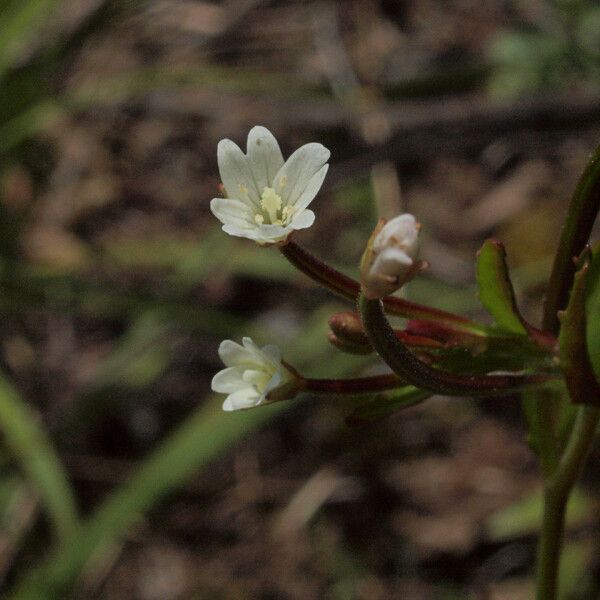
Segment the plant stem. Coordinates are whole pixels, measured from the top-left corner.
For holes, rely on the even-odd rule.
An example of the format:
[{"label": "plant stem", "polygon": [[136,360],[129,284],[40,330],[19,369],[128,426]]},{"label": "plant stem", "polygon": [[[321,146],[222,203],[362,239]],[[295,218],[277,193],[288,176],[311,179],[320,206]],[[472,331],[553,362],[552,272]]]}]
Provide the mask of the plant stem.
[{"label": "plant stem", "polygon": [[576,268],[572,260],[582,252],[589,238],[595,219],[600,208],[600,145],[593,154],[580,178],[571,201],[561,235],[546,295],[542,328],[554,334],[558,332],[559,327],[558,312],[566,307],[568,294],[571,288]]},{"label": "plant stem", "polygon": [[580,473],[593,441],[600,415],[600,410],[591,406],[583,406],[579,409],[569,440],[555,472],[547,481],[545,486],[543,522],[538,551],[536,600],[556,600],[558,591],[558,577],[560,558],[564,536],[566,506],[573,487]]},{"label": "plant stem", "polygon": [[338,394],[355,394],[388,390],[400,387],[407,384],[395,374],[384,374],[378,376],[348,379],[304,379],[305,390],[315,392]]},{"label": "plant stem", "polygon": [[[565,509],[569,495],[580,471],[594,436],[599,413],[597,408],[582,406],[579,410],[563,455],[553,473],[548,474],[548,465],[552,463],[548,456],[541,456],[545,480],[545,498],[543,522],[538,552],[537,600],[554,600],[557,594],[559,561],[564,532]],[[600,207],[600,145],[595,151],[581,176],[572,198],[563,227],[546,294],[542,328],[556,336],[560,327],[558,312],[566,307],[569,293],[573,285],[576,269],[573,258],[580,255],[588,241],[592,228]],[[542,441],[538,432],[546,432],[546,449],[539,447],[542,454],[557,444],[556,435],[552,433],[556,430],[556,410],[550,407],[542,411],[543,395],[531,396],[532,411],[537,413],[537,432],[531,431],[539,445]]]},{"label": "plant stem", "polygon": [[[289,262],[316,282],[337,294],[355,303],[360,291],[360,284],[355,280],[347,276],[321,261],[302,247],[290,240],[284,245],[279,247],[282,254]],[[450,325],[458,329],[480,333],[485,331],[484,327],[471,321],[463,316],[411,302],[395,296],[389,296],[383,299],[386,312],[403,317],[417,319],[432,320]]]},{"label": "plant stem", "polygon": [[540,384],[548,380],[547,375],[526,375],[509,373],[500,375],[462,375],[433,368],[420,360],[397,338],[383,311],[383,305],[380,299],[369,299],[361,293],[359,297],[358,305],[365,330],[373,347],[393,371],[400,377],[418,388],[445,395],[458,396],[484,397],[506,395],[530,385]]}]

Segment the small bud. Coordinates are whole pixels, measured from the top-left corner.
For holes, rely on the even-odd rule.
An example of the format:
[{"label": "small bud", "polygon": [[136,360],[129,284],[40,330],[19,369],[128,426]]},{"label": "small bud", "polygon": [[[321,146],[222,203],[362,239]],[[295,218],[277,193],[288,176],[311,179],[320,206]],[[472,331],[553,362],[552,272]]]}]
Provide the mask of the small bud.
[{"label": "small bud", "polygon": [[387,222],[381,219],[370,238],[362,258],[360,267],[362,288],[366,296],[371,299],[381,298],[394,292],[426,266],[422,261],[415,261],[418,250],[418,235],[420,227],[412,214],[402,214]]},{"label": "small bud", "polygon": [[374,351],[368,342],[366,344],[356,343],[344,338],[337,337],[332,331],[327,334],[328,341],[334,346],[343,352],[355,355],[368,355]]}]

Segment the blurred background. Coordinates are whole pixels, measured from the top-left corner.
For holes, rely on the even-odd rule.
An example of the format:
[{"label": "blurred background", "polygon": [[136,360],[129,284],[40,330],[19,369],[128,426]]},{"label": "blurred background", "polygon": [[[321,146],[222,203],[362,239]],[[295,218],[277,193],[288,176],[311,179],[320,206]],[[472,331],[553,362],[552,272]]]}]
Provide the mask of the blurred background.
[{"label": "blurred background", "polygon": [[[30,581],[29,598],[174,599],[529,599],[540,503],[540,478],[526,438],[518,397],[481,401],[434,398],[387,419],[352,428],[343,421],[349,409],[340,398],[309,398],[239,414],[223,414],[209,382],[220,366],[217,350],[220,339],[252,335],[260,344],[277,342],[287,360],[311,377],[355,376],[374,372],[374,357],[346,357],[327,343],[327,317],[349,307],[293,270],[279,253],[225,235],[209,210],[209,200],[218,194],[217,141],[228,136],[243,147],[251,125],[266,125],[278,138],[285,157],[304,142],[319,141],[332,150],[330,174],[313,205],[317,223],[295,239],[352,276],[376,218],[410,210],[423,224],[423,258],[432,263],[427,273],[407,286],[408,298],[485,320],[474,286],[474,254],[487,236],[504,240],[523,312],[536,323],[565,207],[588,156],[600,139],[600,9],[594,0],[413,0],[393,1],[3,0],[0,11],[0,581],[4,591]],[[571,506],[562,598],[577,600],[598,598],[598,480],[589,474]]]}]

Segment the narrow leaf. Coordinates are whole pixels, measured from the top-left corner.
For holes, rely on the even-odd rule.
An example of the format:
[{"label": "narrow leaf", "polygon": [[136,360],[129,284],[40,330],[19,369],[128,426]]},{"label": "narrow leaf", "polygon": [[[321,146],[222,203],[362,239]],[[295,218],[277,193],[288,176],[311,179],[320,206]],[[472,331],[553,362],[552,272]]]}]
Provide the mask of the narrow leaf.
[{"label": "narrow leaf", "polygon": [[222,398],[215,398],[210,402],[198,409],[154,450],[128,482],[113,492],[80,528],[69,544],[64,545],[38,568],[29,571],[13,591],[4,597],[11,600],[48,599],[65,598],[65,593],[92,555],[125,533],[128,527],[169,492],[181,484],[210,461],[224,452],[250,431],[271,419],[285,408],[285,403],[237,413],[224,413],[221,409]]},{"label": "narrow leaf", "polygon": [[586,251],[579,262],[579,268],[575,275],[568,304],[566,310],[559,313],[561,324],[559,340],[561,363],[572,402],[600,405],[600,387],[596,379],[588,353],[586,341],[586,287],[591,261],[591,253]]},{"label": "narrow leaf", "polygon": [[494,318],[499,328],[511,333],[521,335],[527,335],[527,329],[517,307],[514,292],[506,263],[506,253],[503,245],[495,240],[486,240],[477,255],[476,275],[481,302]]},{"label": "narrow leaf", "polygon": [[402,410],[420,403],[431,396],[429,392],[418,389],[412,386],[406,386],[399,389],[384,393],[377,394],[371,401],[358,407],[346,417],[345,421],[350,426],[361,426],[387,417]]},{"label": "narrow leaf", "polygon": [[38,424],[36,415],[30,410],[10,383],[0,373],[0,429],[13,456],[19,463],[30,485],[37,491],[49,517],[57,536],[65,544],[72,538],[78,523],[73,493],[56,452],[42,429]]},{"label": "narrow leaf", "polygon": [[[542,517],[544,501],[543,490],[538,490],[517,500],[512,504],[491,515],[485,524],[486,535],[491,541],[498,542],[505,541],[513,538],[537,534]],[[590,498],[581,490],[576,488],[570,498],[567,506],[566,523],[567,527],[581,526],[590,516]]]},{"label": "narrow leaf", "polygon": [[595,374],[596,379],[600,381],[600,244],[593,249],[591,264],[589,264],[586,279],[585,306],[586,326],[585,324],[588,356],[592,368]]}]

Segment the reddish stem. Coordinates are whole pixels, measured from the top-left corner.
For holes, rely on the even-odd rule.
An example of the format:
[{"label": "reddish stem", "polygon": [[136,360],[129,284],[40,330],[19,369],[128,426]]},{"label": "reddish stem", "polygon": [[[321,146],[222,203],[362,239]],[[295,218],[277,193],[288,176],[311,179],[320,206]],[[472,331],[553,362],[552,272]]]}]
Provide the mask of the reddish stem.
[{"label": "reddish stem", "polygon": [[326,393],[347,394],[355,394],[369,392],[374,392],[392,389],[405,384],[396,374],[385,374],[377,376],[348,379],[304,379],[305,389],[309,391]]},{"label": "reddish stem", "polygon": [[[355,280],[347,276],[326,264],[294,242],[290,240],[286,244],[279,247],[280,251],[288,260],[293,265],[317,282],[343,297],[355,303],[360,293],[360,284]],[[395,296],[388,296],[383,299],[384,309],[388,313],[403,317],[430,320],[441,322],[450,323],[459,328],[480,331],[482,327],[463,316],[411,302]]]}]

